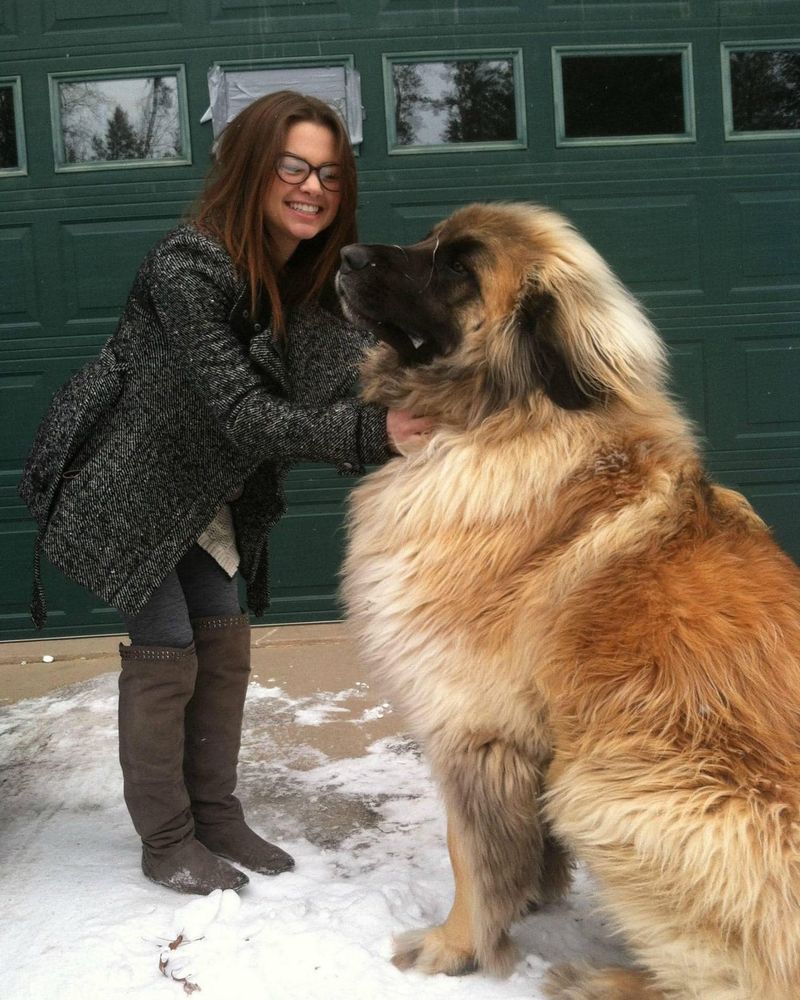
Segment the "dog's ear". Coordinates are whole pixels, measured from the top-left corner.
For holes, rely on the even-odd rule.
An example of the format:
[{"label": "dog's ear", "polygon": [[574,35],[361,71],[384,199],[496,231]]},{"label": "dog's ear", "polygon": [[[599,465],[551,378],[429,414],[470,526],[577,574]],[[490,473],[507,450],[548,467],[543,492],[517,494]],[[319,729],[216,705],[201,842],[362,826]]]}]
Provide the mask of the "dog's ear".
[{"label": "dog's ear", "polygon": [[552,294],[533,288],[526,292],[519,304],[517,312],[517,325],[523,348],[529,353],[532,377],[555,404],[564,409],[573,410],[588,408],[597,402],[601,394],[592,392],[578,377],[571,362],[560,341],[558,326],[558,304]]}]

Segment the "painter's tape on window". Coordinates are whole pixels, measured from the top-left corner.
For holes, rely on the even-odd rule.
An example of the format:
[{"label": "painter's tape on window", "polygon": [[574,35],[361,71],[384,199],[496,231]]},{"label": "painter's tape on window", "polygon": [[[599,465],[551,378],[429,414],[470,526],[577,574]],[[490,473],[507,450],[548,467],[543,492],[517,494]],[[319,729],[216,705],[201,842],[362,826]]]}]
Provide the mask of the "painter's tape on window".
[{"label": "painter's tape on window", "polygon": [[319,98],[335,108],[346,123],[351,141],[355,145],[363,140],[360,74],[347,65],[287,67],[264,69],[225,69],[216,64],[208,72],[210,107],[201,120],[211,120],[214,138],[218,137],[229,122],[251,102],[267,94],[286,89],[293,90]]}]

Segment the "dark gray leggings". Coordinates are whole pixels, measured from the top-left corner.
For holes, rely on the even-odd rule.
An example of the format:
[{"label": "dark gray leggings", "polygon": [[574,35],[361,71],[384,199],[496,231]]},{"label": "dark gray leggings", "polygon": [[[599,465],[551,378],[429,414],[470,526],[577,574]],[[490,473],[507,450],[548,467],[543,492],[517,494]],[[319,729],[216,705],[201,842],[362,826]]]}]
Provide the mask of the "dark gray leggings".
[{"label": "dark gray leggings", "polygon": [[231,578],[205,550],[195,543],[182,558],[174,569],[159,586],[143,609],[136,615],[121,614],[133,645],[154,646],[187,647],[193,640],[191,619],[203,617],[240,615],[241,611],[238,592],[238,577]]}]

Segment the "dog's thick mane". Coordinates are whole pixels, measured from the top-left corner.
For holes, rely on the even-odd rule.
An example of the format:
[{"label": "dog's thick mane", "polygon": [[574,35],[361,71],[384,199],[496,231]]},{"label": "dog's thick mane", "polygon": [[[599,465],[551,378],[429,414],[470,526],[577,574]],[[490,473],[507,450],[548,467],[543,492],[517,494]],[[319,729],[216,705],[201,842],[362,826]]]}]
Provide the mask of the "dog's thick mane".
[{"label": "dog's thick mane", "polygon": [[[668,490],[662,469],[667,465],[688,475],[701,476],[697,443],[686,420],[667,400],[661,399],[659,413],[646,419],[618,405],[605,411],[601,420],[595,414],[566,412],[548,403],[535,407],[518,404],[491,415],[469,428],[446,424],[436,430],[428,442],[405,455],[403,482],[415,518],[435,523],[496,524],[522,517],[530,528],[540,518],[552,528],[557,508],[559,520],[576,518],[580,504],[590,505],[583,489],[575,491],[576,484],[595,479],[597,486],[614,490],[621,501],[632,502],[634,471],[641,479],[639,490]],[[395,501],[383,491],[382,480],[397,474],[392,466],[378,473],[359,492],[359,497],[372,493],[373,484],[376,499],[388,505]],[[449,483],[447,490],[431,496],[430,478]],[[416,479],[426,503],[414,503],[413,495]]]}]

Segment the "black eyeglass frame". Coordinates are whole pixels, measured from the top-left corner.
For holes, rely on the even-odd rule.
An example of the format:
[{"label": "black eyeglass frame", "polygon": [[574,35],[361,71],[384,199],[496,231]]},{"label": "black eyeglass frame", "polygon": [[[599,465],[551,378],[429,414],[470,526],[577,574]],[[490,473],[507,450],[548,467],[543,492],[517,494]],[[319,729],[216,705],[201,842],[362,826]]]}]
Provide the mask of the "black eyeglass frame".
[{"label": "black eyeglass frame", "polygon": [[[322,188],[331,192],[339,192],[341,188],[341,172],[334,180],[335,186],[330,185],[331,178],[325,179],[322,172],[327,168],[333,167],[340,171],[340,164],[333,162],[327,162],[315,167],[304,159],[294,154],[285,153],[276,160],[274,167],[277,176],[286,183],[295,186],[305,182],[311,173],[315,173]],[[284,160],[291,160],[299,166],[301,165],[305,168],[305,172],[301,178],[292,180],[282,175],[281,166]]]}]

